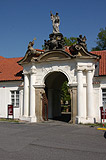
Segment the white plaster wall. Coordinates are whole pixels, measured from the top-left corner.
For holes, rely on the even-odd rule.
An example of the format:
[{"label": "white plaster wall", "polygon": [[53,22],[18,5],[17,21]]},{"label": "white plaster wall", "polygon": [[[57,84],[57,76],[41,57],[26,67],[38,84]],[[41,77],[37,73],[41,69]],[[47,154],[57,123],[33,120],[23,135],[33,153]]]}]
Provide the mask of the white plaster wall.
[{"label": "white plaster wall", "polygon": [[55,61],[53,62],[49,62],[43,63],[45,62],[37,64],[36,69],[36,80],[35,85],[44,85],[44,82],[47,75],[52,72],[56,72],[55,71],[64,73],[68,79],[70,85],[71,84],[76,82],[76,77],[75,73],[76,63],[70,62],[72,61],[64,62],[59,61]]},{"label": "white plaster wall", "polygon": [[[22,82],[16,81],[14,82],[0,82],[0,118],[7,118],[7,105],[10,104],[11,104],[11,92],[10,91],[14,90],[18,90],[20,85],[21,85]],[[19,118],[20,114],[20,107],[18,108],[14,108],[14,118]]]},{"label": "white plaster wall", "polygon": [[93,92],[94,96],[94,104],[95,112],[95,116],[97,120],[97,122],[101,122],[100,109],[100,108],[103,104],[102,103],[102,89],[105,88],[106,88],[106,76],[102,77],[101,75],[101,77],[97,77],[97,80],[101,83],[99,84],[95,84],[94,87],[94,94]]},{"label": "white plaster wall", "polygon": [[101,95],[100,89],[101,90],[99,86],[97,85],[95,85],[93,92],[94,106],[94,112],[95,110],[94,114],[95,112],[95,117],[97,122],[100,122],[100,110],[101,102],[101,97],[100,99]]}]

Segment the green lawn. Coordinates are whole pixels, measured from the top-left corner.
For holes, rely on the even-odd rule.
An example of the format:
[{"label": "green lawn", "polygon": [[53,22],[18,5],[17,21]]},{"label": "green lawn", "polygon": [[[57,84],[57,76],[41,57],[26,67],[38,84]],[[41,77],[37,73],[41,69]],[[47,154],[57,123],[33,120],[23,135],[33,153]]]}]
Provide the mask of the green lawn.
[{"label": "green lawn", "polygon": [[11,122],[15,122],[19,123],[19,120],[15,119],[5,118],[0,118],[0,121],[4,121]]}]

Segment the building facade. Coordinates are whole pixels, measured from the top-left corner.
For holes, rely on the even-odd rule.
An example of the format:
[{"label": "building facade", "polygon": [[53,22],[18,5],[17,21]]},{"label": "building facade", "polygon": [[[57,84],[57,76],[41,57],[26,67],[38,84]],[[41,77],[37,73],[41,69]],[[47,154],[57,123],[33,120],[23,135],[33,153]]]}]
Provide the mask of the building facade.
[{"label": "building facade", "polygon": [[[44,104],[48,106],[48,118],[52,118],[61,115],[60,92],[63,82],[67,80],[69,86],[69,90],[71,99],[71,122],[76,123],[90,123],[101,122],[100,109],[106,99],[106,76],[105,74],[106,70],[106,66],[103,66],[103,61],[105,61],[104,56],[106,59],[106,51],[99,51],[95,53],[93,52],[91,53],[87,51],[81,46],[81,47],[78,51],[76,55],[74,55],[69,51],[69,47],[65,47],[65,50],[53,50],[45,52],[41,50],[35,50],[35,53],[29,54],[28,51],[23,58],[12,58],[8,59],[6,58],[0,57],[0,63],[1,67],[0,76],[0,118],[7,118],[7,108],[8,104],[14,104],[14,117],[19,119],[24,120],[31,122],[38,122],[44,120],[43,115],[43,95],[46,91],[48,103]],[[102,55],[100,60],[100,56],[97,55]],[[97,74],[95,77],[95,73]]]}]

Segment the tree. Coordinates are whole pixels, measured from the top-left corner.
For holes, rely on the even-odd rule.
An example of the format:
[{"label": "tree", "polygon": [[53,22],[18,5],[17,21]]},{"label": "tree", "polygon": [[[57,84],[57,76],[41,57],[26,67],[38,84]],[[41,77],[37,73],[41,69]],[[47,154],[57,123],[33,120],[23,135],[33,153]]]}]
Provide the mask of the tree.
[{"label": "tree", "polygon": [[92,48],[92,52],[93,51],[106,50],[106,26],[105,29],[101,28],[100,31],[97,36],[97,41],[96,42],[97,46]]},{"label": "tree", "polygon": [[65,46],[71,46],[76,43],[77,43],[77,38],[75,37],[69,37],[71,38],[64,37],[65,42]]},{"label": "tree", "polygon": [[45,46],[43,44],[42,46],[42,50],[45,50]]},{"label": "tree", "polygon": [[70,95],[68,91],[69,88],[67,84],[67,81],[65,81],[62,86],[61,91],[61,100],[63,101],[64,105],[66,101],[70,102]]}]

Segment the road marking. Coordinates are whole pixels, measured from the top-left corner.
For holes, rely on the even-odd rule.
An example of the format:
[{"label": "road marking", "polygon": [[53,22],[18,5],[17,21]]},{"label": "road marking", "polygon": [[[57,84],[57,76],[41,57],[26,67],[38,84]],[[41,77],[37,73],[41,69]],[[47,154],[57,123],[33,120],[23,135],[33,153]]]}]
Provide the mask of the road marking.
[{"label": "road marking", "polygon": [[97,128],[97,130],[105,130],[106,132],[106,128]]}]

